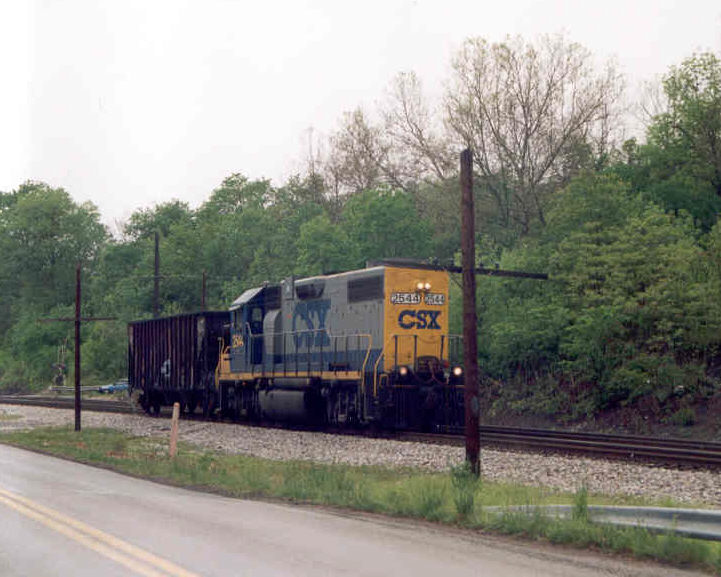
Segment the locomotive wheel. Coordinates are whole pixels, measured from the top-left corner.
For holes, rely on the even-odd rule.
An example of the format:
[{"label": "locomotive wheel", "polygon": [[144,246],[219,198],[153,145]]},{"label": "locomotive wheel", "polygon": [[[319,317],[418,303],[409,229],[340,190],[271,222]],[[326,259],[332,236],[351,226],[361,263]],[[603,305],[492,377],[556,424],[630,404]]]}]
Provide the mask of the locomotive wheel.
[{"label": "locomotive wheel", "polygon": [[138,405],[144,412],[149,414],[150,412],[150,404],[146,395],[145,394],[141,394],[137,400]]},{"label": "locomotive wheel", "polygon": [[187,412],[187,414],[192,415],[195,411],[197,407],[197,399],[193,398],[192,399],[188,401],[186,406],[185,408]]},{"label": "locomotive wheel", "polygon": [[210,417],[215,411],[215,397],[211,395],[205,396],[202,406],[202,413],[204,418]]}]

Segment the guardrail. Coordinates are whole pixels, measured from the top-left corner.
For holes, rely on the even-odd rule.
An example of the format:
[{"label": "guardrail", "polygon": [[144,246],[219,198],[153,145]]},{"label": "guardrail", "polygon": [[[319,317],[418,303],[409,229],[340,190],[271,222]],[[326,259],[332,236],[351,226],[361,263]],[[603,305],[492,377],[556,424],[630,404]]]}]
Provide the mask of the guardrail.
[{"label": "guardrail", "polygon": [[[55,393],[74,393],[75,389],[73,386],[51,386],[49,389],[50,392]],[[100,386],[81,386],[80,389],[81,392],[90,391],[97,391]]]},{"label": "guardrail", "polygon": [[[649,507],[588,506],[588,518],[590,522],[626,527],[636,527],[655,532],[673,533],[680,536],[704,540],[721,541],[721,511],[715,510]],[[573,516],[573,505],[547,505],[545,506],[496,507],[488,507],[483,510],[495,514],[515,513],[533,515],[540,513],[550,517],[567,519]]]}]

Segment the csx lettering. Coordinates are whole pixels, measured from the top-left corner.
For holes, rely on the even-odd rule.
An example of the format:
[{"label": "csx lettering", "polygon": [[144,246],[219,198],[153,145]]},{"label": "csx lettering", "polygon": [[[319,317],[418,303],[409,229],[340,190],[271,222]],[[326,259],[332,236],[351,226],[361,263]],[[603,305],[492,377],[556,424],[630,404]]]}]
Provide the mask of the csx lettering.
[{"label": "csx lettering", "polygon": [[404,329],[410,329],[414,328],[419,329],[427,329],[436,330],[441,329],[438,320],[441,311],[425,310],[421,310],[417,311],[413,310],[403,310],[399,315],[398,320],[399,326]]}]

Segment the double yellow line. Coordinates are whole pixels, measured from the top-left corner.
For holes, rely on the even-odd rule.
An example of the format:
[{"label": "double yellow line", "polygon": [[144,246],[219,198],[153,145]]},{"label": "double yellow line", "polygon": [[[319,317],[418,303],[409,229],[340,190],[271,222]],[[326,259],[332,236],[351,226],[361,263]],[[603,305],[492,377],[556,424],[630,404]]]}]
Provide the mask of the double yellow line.
[{"label": "double yellow line", "polygon": [[139,575],[150,577],[200,577],[195,573],[188,571],[179,566],[120,539],[19,495],[0,488],[0,503],[68,537],[94,551],[126,567]]}]

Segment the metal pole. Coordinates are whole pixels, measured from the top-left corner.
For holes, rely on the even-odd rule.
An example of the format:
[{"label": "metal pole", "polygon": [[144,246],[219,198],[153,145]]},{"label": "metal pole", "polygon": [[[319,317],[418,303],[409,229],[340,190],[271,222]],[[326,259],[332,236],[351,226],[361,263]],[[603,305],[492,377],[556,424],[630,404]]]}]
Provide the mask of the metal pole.
[{"label": "metal pole", "polygon": [[201,306],[201,310],[204,311],[206,310],[206,305],[207,283],[207,275],[206,270],[203,270],[202,275],[202,283]]},{"label": "metal pole", "polygon": [[479,389],[478,377],[477,340],[476,285],[475,272],[475,244],[472,166],[472,151],[467,149],[460,154],[460,177],[462,192],[461,210],[462,214],[461,242],[462,252],[463,310],[464,372],[465,370],[464,391],[466,450],[466,460],[470,463],[471,469],[476,476],[480,476]]},{"label": "metal pole", "polygon": [[154,281],[153,304],[153,317],[156,318],[159,316],[159,245],[159,234],[156,230],[154,238],[155,240],[154,265]]},{"label": "metal pole", "polygon": [[75,333],[75,350],[74,385],[75,401],[74,405],[75,411],[75,431],[81,431],[81,390],[80,386],[81,360],[80,354],[81,344],[80,336],[81,314],[81,265],[77,262],[76,269],[76,290],[75,313],[74,325]]}]

